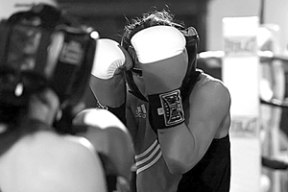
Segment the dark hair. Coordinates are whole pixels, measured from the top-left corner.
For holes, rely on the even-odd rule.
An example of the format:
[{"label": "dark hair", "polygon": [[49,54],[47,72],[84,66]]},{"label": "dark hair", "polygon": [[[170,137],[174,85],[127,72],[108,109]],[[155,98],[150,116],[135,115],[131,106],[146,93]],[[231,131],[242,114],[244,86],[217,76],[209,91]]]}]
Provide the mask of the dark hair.
[{"label": "dark hair", "polygon": [[[144,29],[155,26],[161,25],[174,27],[181,31],[184,36],[186,40],[186,48],[188,55],[188,66],[187,71],[181,85],[181,93],[184,100],[191,90],[198,79],[199,73],[196,69],[197,62],[196,61],[198,48],[199,38],[198,34],[195,28],[191,27],[186,28],[185,24],[181,21],[177,21],[174,19],[174,15],[169,12],[165,10],[159,11],[155,10],[150,12],[144,13],[141,18],[133,19],[131,23],[126,25],[124,29],[124,33],[122,37],[121,45],[127,50],[131,45],[131,38],[138,32]],[[134,95],[143,100],[146,101],[145,97],[141,93],[133,80],[131,71],[136,69],[132,68],[131,70],[126,71],[126,79],[128,84]]]},{"label": "dark hair", "polygon": [[143,30],[143,29],[159,25],[172,26],[177,28],[181,30],[185,29],[184,23],[179,21],[178,20],[178,24],[174,19],[174,15],[169,12],[165,10],[153,10],[155,11],[148,12],[143,14],[141,18],[137,18],[133,19],[131,23],[126,25],[124,29],[124,33],[122,37],[122,44],[124,48],[127,48],[127,45],[130,45],[130,41],[133,35],[137,33],[139,31]]}]

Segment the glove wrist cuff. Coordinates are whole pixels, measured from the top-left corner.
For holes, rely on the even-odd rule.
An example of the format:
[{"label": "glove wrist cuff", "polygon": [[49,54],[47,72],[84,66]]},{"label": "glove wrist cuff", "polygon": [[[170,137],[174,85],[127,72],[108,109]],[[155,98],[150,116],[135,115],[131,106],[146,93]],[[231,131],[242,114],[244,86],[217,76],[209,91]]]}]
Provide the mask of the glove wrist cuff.
[{"label": "glove wrist cuff", "polygon": [[173,127],[182,123],[185,121],[183,106],[182,102],[181,93],[179,89],[176,89],[165,93],[150,95],[148,97],[150,109],[151,118],[153,129],[165,129]]}]

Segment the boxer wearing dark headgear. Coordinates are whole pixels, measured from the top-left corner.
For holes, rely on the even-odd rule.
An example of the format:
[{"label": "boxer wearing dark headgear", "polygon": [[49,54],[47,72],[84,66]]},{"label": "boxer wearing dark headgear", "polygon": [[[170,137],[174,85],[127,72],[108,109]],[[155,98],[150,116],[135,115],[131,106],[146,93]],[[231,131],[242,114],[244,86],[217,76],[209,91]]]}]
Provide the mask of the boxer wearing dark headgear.
[{"label": "boxer wearing dark headgear", "polygon": [[[125,119],[121,120],[126,124],[133,138],[135,150],[136,171],[136,186],[137,192],[156,191],[154,192],[211,191],[228,192],[230,185],[230,144],[229,137],[230,115],[230,93],[222,82],[196,69],[196,63],[198,35],[194,28],[186,28],[174,22],[172,17],[167,11],[156,11],[145,15],[140,19],[136,19],[134,23],[127,26],[122,40],[122,47],[116,44],[102,47],[103,51],[107,55],[114,55],[108,59],[104,59],[95,63],[97,70],[92,70],[92,77],[90,83],[90,87],[100,103],[106,107],[121,119],[125,113]],[[108,53],[116,50],[120,53],[115,55]],[[126,79],[128,92],[124,92],[126,86],[125,81]],[[108,42],[104,38],[102,42]]]},{"label": "boxer wearing dark headgear", "polygon": [[[16,13],[0,23],[0,129],[0,190],[13,192],[20,191],[40,192],[49,191],[61,192],[98,191],[104,192],[108,191],[105,178],[108,166],[110,173],[121,176],[122,181],[127,182],[133,155],[132,144],[126,128],[111,112],[99,110],[82,110],[81,104],[83,95],[88,85],[91,70],[93,66],[97,41],[99,36],[97,31],[69,21],[57,8],[42,4],[33,6],[30,10]],[[104,125],[101,119],[110,119]],[[125,154],[125,160],[119,155],[120,152]],[[123,167],[117,167],[117,159]],[[118,144],[119,148],[114,148]]]}]

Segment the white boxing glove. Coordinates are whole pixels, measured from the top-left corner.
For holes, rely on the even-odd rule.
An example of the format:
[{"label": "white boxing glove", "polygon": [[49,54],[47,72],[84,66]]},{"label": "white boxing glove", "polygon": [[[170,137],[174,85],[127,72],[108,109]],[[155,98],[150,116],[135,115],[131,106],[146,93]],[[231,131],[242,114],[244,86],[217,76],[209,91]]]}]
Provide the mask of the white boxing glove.
[{"label": "white boxing glove", "polygon": [[124,71],[132,67],[132,62],[130,57],[128,53],[121,47],[120,47],[119,43],[111,39],[103,39],[105,38],[97,40],[96,53],[95,51],[94,63],[91,74],[90,86],[93,93],[96,97],[100,104],[109,107],[113,107],[115,108],[120,106],[124,103],[126,94],[126,88],[125,84]]},{"label": "white boxing glove", "polygon": [[181,93],[181,86],[187,72],[188,66],[188,56],[186,48],[186,39],[182,32],[174,27],[159,25],[160,26],[155,26],[144,29],[136,33],[131,39],[131,43],[135,50],[139,63],[139,68],[142,69],[142,77],[148,97],[150,112],[150,122],[154,130],[170,128],[185,122]]},{"label": "white boxing glove", "polygon": [[117,75],[117,70],[123,66],[125,62],[125,56],[123,52],[119,47],[119,43],[111,39],[99,39],[97,42],[96,55],[95,55],[93,68],[91,74],[96,77],[100,79],[110,79],[114,76],[115,72]]},{"label": "white boxing glove", "polygon": [[148,95],[157,93],[161,93],[169,91],[180,87],[185,76],[187,71],[188,63],[188,57],[185,46],[186,42],[184,35],[177,29],[175,27],[159,25],[160,26],[155,26],[144,29],[136,33],[131,39],[131,43],[135,50],[137,57],[139,61],[139,66],[143,71],[143,78],[145,83],[145,87]]},{"label": "white boxing glove", "polygon": [[[137,57],[140,63],[145,64],[153,63],[167,59],[178,55],[182,53],[185,49],[186,41],[184,35],[177,29],[175,27],[159,25],[160,26],[155,26],[144,29],[136,33],[131,39],[131,43],[136,51]],[[174,64],[178,67],[178,65]]]}]

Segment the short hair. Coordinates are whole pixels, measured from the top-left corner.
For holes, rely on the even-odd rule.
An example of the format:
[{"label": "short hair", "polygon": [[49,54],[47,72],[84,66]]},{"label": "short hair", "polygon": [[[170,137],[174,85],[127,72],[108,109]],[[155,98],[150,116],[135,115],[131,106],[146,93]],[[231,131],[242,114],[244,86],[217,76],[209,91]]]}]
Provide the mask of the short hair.
[{"label": "short hair", "polygon": [[142,17],[140,17],[133,19],[131,23],[126,25],[124,29],[124,33],[122,37],[122,45],[126,48],[128,48],[124,45],[130,45],[130,41],[133,35],[142,30],[150,27],[160,25],[171,26],[175,27],[179,29],[184,29],[185,27],[183,22],[177,21],[174,19],[174,15],[169,12],[165,10],[155,10],[143,14]]}]

